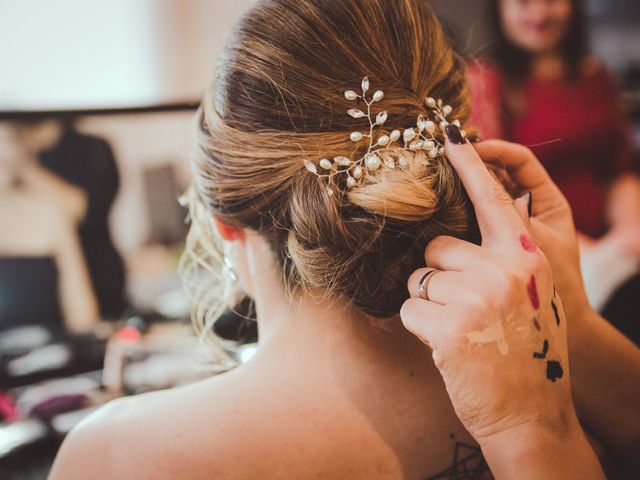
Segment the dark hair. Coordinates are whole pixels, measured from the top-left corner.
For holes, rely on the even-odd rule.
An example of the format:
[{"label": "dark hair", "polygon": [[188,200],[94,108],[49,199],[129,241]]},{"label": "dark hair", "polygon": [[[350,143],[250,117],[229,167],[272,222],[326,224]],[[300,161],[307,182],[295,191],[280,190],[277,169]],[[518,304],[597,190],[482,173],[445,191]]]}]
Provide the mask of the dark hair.
[{"label": "dark hair", "polygon": [[[489,23],[494,42],[493,47],[490,51],[490,57],[502,71],[510,83],[520,83],[530,72],[532,55],[523,49],[513,44],[507,37],[504,31],[501,19],[500,6],[502,0],[490,0],[488,5],[489,9]],[[571,77],[577,77],[580,72],[581,65],[589,51],[588,31],[583,6],[581,0],[571,0],[572,8],[572,13],[569,25],[560,46],[560,51]]]}]

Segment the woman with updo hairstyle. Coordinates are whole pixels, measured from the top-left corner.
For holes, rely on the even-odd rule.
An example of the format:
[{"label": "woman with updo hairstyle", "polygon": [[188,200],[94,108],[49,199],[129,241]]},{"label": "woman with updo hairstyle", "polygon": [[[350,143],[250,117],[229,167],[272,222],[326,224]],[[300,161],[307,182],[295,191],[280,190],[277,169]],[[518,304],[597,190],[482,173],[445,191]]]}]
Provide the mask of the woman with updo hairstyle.
[{"label": "woman with updo hairstyle", "polygon": [[[344,92],[358,89],[366,76],[372,91],[382,90],[385,97],[375,105],[389,114],[382,132],[415,127],[418,116],[429,114],[425,98],[442,99],[465,128],[470,102],[463,59],[452,48],[428,3],[421,0],[261,0],[247,12],[235,28],[198,114],[197,146],[193,163],[194,183],[190,199],[192,225],[183,269],[195,299],[194,315],[204,334],[238,289],[255,300],[260,342],[253,359],[231,371],[188,386],[113,401],[83,421],[65,440],[50,478],[140,478],[264,478],[397,479],[454,478],[452,472],[473,471],[478,479],[488,471],[480,450],[457,418],[438,372],[426,347],[401,324],[398,313],[407,296],[406,281],[412,271],[425,264],[424,247],[433,237],[447,235],[478,242],[478,229],[470,202],[450,164],[442,154],[431,157],[426,150],[401,151],[395,160],[401,167],[381,169],[353,188],[345,188],[344,181],[331,192],[322,178],[308,170],[308,164],[339,156],[356,159],[367,153],[366,142],[352,142],[351,134],[369,127],[365,119],[346,114],[357,104]],[[433,136],[443,144],[443,134],[438,125]]]},{"label": "woman with updo hairstyle", "polygon": [[[388,111],[390,125],[413,127],[418,115],[426,113],[424,101],[427,96],[445,99],[460,120],[465,120],[470,106],[462,60],[454,53],[431,11],[419,2],[315,2],[266,2],[246,16],[224,54],[214,88],[206,94],[199,116],[198,150],[194,166],[196,198],[206,209],[192,208],[194,226],[191,239],[197,261],[212,250],[221,253],[210,267],[216,270],[223,265],[223,239],[212,236],[211,219],[224,226],[258,233],[269,243],[287,293],[338,299],[375,318],[396,316],[407,293],[399,286],[423,259],[424,244],[436,236],[446,234],[471,239],[474,233],[470,206],[449,164],[440,156],[422,169],[424,150],[408,157],[410,168],[395,170],[340,197],[332,196],[316,177],[306,172],[302,159],[342,155],[356,159],[365,145],[351,141],[349,134],[366,126],[366,120],[352,118],[345,113],[355,104],[345,98],[344,92],[359,85],[362,77],[368,76],[373,89],[382,88],[385,96],[380,108]],[[239,272],[240,283],[248,281],[247,272]],[[239,269],[242,262],[231,258],[230,264]],[[245,293],[251,286],[240,285]]]}]

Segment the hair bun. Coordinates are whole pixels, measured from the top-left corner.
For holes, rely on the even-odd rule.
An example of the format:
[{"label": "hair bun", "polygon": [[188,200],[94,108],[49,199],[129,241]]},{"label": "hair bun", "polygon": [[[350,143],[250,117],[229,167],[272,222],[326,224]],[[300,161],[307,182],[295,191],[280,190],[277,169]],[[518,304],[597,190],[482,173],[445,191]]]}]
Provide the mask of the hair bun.
[{"label": "hair bun", "polygon": [[[464,61],[452,48],[428,2],[421,0],[306,0],[302,9],[299,0],[271,0],[259,2],[243,17],[228,44],[213,88],[204,97],[194,172],[198,194],[211,213],[226,222],[257,231],[270,241],[283,273],[283,282],[291,291],[317,291],[350,302],[372,316],[385,317],[398,313],[406,296],[405,281],[413,270],[424,264],[424,246],[437,235],[452,235],[470,240],[478,237],[472,208],[457,176],[446,159],[430,159],[421,152],[404,152],[408,166],[382,172],[343,195],[330,196],[320,179],[306,171],[302,159],[353,154],[355,146],[349,135],[363,124],[345,113],[354,105],[343,93],[367,76],[385,93],[379,102],[398,128],[413,127],[426,97],[443,98],[464,125],[470,104],[466,82]],[[193,236],[203,235],[207,228],[192,228]],[[219,244],[200,251],[222,251]]]},{"label": "hair bun", "polygon": [[406,297],[405,282],[414,269],[424,264],[424,248],[429,241],[438,235],[451,235],[472,240],[477,238],[474,218],[472,208],[457,176],[448,161],[441,159],[428,159],[424,152],[405,152],[409,166],[405,169],[389,170],[376,177],[374,181],[351,191],[346,202],[342,205],[330,196],[318,181],[313,186],[305,182],[293,190],[290,216],[292,224],[287,243],[288,254],[298,275],[297,282],[310,290],[320,289],[328,295],[337,295],[354,304],[366,313],[378,317],[387,317],[397,313]]}]

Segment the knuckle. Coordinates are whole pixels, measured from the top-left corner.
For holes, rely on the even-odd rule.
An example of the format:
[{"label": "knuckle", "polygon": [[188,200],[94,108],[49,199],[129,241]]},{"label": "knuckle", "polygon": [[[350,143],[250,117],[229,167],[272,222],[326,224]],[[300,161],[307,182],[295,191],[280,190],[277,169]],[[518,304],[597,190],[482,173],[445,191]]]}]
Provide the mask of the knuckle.
[{"label": "knuckle", "polygon": [[539,275],[551,275],[551,268],[549,263],[545,255],[541,251],[532,261],[532,268],[533,272]]},{"label": "knuckle", "polygon": [[505,294],[505,298],[508,300],[519,297],[522,293],[526,291],[530,276],[524,270],[517,272],[513,272],[510,278],[510,281],[508,285],[504,290]]},{"label": "knuckle", "polygon": [[430,241],[428,247],[427,246],[428,250],[429,248],[433,250],[438,248],[442,248],[444,246],[450,241],[451,237],[450,237],[446,235],[441,235],[436,237],[435,237]]},{"label": "knuckle", "polygon": [[529,147],[519,144],[513,144],[522,156],[525,156],[530,158],[535,156],[533,152]]},{"label": "knuckle", "polygon": [[495,270],[494,274],[495,288],[496,292],[501,292],[510,293],[521,284],[521,276],[515,268],[511,267],[503,267]]},{"label": "knuckle", "polygon": [[509,145],[509,142],[499,139],[486,139],[488,140],[484,140],[478,145],[492,147],[496,149],[504,149],[504,147]]},{"label": "knuckle", "polygon": [[464,302],[468,310],[475,313],[482,312],[486,312],[491,309],[491,301],[487,295],[479,292],[474,291],[470,291],[466,293]]},{"label": "knuckle", "polygon": [[435,366],[440,370],[441,370],[446,367],[446,356],[442,350],[441,349],[437,349],[432,351],[432,358]]},{"label": "knuckle", "polygon": [[425,317],[418,299],[413,298],[408,300],[402,305],[400,313],[402,323],[406,329],[425,343],[430,344],[430,340],[427,326],[425,323]]},{"label": "knuckle", "polygon": [[432,261],[436,260],[442,253],[446,248],[450,241],[451,237],[447,236],[439,236],[432,239],[428,244],[425,250],[425,258],[427,261],[431,260]]},{"label": "knuckle", "polygon": [[416,320],[419,320],[420,314],[420,303],[419,299],[414,298],[410,298],[404,302],[401,308],[400,313],[401,319],[404,325],[411,330],[410,326],[413,326]]}]

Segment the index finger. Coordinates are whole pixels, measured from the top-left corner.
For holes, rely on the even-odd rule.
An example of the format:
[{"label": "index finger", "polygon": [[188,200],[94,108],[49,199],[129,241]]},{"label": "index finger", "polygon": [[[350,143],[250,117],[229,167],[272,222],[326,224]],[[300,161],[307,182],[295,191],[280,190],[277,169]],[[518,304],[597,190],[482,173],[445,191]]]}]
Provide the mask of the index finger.
[{"label": "index finger", "polygon": [[452,124],[446,127],[446,150],[448,159],[458,174],[474,207],[483,241],[488,238],[499,238],[503,235],[523,230],[522,222],[513,206],[513,201],[504,189],[491,174],[474,148],[462,135],[458,127]]}]

